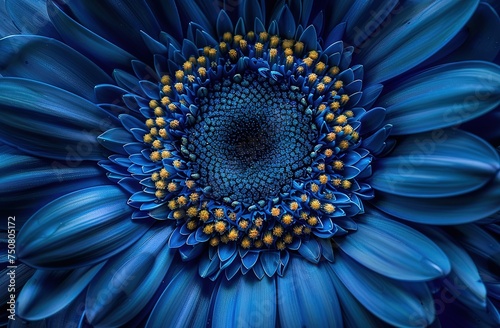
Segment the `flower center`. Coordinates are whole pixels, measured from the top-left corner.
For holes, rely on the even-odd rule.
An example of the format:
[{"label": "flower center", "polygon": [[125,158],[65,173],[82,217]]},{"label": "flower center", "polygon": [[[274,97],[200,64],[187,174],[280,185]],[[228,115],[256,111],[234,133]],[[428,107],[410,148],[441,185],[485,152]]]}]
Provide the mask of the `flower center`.
[{"label": "flower center", "polygon": [[239,75],[219,81],[209,86],[205,96],[200,99],[200,107],[199,120],[189,132],[189,142],[197,159],[202,185],[211,187],[211,197],[218,199],[228,199],[248,205],[276,196],[280,192],[287,192],[290,188],[292,179],[305,175],[305,168],[312,162],[310,154],[317,136],[311,125],[311,116],[304,113],[307,107],[302,104],[303,96],[298,90],[292,91],[286,86],[252,72],[246,72],[243,77]]}]

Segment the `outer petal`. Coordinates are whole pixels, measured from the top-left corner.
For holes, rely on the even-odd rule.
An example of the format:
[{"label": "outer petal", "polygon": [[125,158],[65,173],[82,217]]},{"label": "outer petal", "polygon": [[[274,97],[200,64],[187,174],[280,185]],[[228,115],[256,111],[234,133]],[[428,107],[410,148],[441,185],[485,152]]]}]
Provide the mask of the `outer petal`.
[{"label": "outer petal", "polygon": [[403,196],[427,198],[453,196],[473,191],[483,187],[496,175],[500,168],[500,158],[496,150],[483,140],[469,133],[458,130],[440,130],[432,132],[409,136],[397,144],[396,148],[388,157],[382,158],[374,163],[373,175],[368,180],[370,185],[375,189],[388,193]]},{"label": "outer petal", "polygon": [[58,39],[59,35],[52,24],[48,16],[45,0],[5,0],[5,7],[12,20],[21,33],[26,34],[31,34],[42,35]]},{"label": "outer petal", "polygon": [[429,0],[410,0],[403,3],[397,13],[393,14],[388,24],[371,40],[361,49],[359,61],[365,66],[366,79],[372,83],[379,83],[387,80],[411,69],[431,56],[453,38],[458,31],[462,28],[472,15],[479,2],[478,0],[466,0],[462,1],[448,0],[439,1]]},{"label": "outer petal", "polygon": [[386,123],[393,125],[392,133],[397,135],[417,133],[461,124],[486,113],[500,105],[500,66],[491,63],[476,61],[467,61],[438,66],[416,75],[403,81],[396,89],[381,97],[377,103],[387,109]]},{"label": "outer petal", "polygon": [[277,278],[278,304],[279,319],[281,327],[343,327],[342,317],[334,286],[332,282],[332,275],[334,275],[326,263],[314,265],[300,257],[292,256],[289,263],[288,268],[283,277]]},{"label": "outer petal", "polygon": [[199,327],[206,326],[209,320],[209,312],[213,283],[199,277],[197,267],[195,266],[183,265],[183,269],[175,276],[162,294],[150,315],[146,327]]},{"label": "outer petal", "polygon": [[135,222],[129,219],[132,211],[126,203],[127,196],[119,187],[111,186],[102,186],[80,190],[61,197],[48,204],[33,215],[19,233],[17,243],[19,257],[25,262],[34,267],[50,268],[75,268],[99,262],[119,252],[135,242],[149,228],[150,224],[143,222]]},{"label": "outer petal", "polygon": [[264,276],[261,281],[252,275],[241,276],[235,277],[229,281],[223,278],[221,280],[220,286],[216,292],[215,299],[213,305],[212,324],[216,327],[230,327],[241,326],[250,327],[271,328],[276,326],[277,313],[276,302],[276,292],[275,277],[271,278]]},{"label": "outer petal", "polygon": [[359,263],[380,274],[397,280],[420,281],[429,280],[444,276],[450,272],[450,262],[441,249],[429,239],[417,231],[405,225],[385,217],[374,210],[370,210],[358,220],[358,230],[353,234],[335,240],[343,251]]},{"label": "outer petal", "polygon": [[40,82],[15,78],[0,78],[0,108],[2,112],[0,116],[0,138],[6,143],[33,154],[50,158],[70,161],[97,160],[104,158],[103,150],[97,142],[97,136],[113,124],[119,124],[117,119],[90,102],[66,91]]},{"label": "outer petal", "polygon": [[28,281],[21,291],[17,300],[19,307],[19,315],[26,320],[40,320],[52,315],[65,307],[75,299],[99,271],[103,267],[104,263],[93,266],[80,268],[75,270],[66,271],[62,270],[54,271],[47,271],[37,270],[33,277]]},{"label": "outer petal", "polygon": [[333,269],[341,281],[360,303],[364,305],[369,311],[390,324],[400,327],[425,327],[434,321],[434,306],[432,296],[425,284],[423,283],[398,282],[377,274],[361,266],[349,258],[341,252],[332,266]]}]

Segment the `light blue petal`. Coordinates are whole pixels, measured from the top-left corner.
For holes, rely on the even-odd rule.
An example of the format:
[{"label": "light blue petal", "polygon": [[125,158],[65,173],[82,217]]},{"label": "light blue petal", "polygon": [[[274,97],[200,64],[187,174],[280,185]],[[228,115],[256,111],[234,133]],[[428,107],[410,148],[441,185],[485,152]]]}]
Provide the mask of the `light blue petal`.
[{"label": "light blue petal", "polygon": [[296,256],[291,256],[288,268],[283,277],[277,278],[278,301],[278,309],[280,325],[284,327],[343,327],[342,316],[334,285],[332,281],[334,274],[326,263],[314,265],[300,257]]},{"label": "light blue petal", "polygon": [[496,150],[483,140],[467,132],[459,130],[439,130],[431,132],[409,136],[398,143],[395,149],[390,155],[375,162],[373,174],[367,181],[374,189],[393,194],[403,196],[428,198],[453,196],[467,193],[483,187],[496,175],[500,168],[500,158]]},{"label": "light blue petal", "polygon": [[393,134],[397,135],[418,133],[461,124],[486,113],[500,105],[500,67],[492,63],[477,61],[467,61],[438,66],[416,75],[401,82],[396,89],[381,97],[376,103],[386,108],[387,112],[385,123],[393,124]]},{"label": "light blue petal", "polygon": [[162,294],[151,313],[147,322],[146,327],[154,328],[159,327],[203,327],[207,325],[209,321],[209,311],[211,300],[211,296],[213,289],[213,285],[210,281],[199,277],[197,267],[184,264],[182,270],[175,276]]},{"label": "light blue petal", "polygon": [[455,243],[451,237],[443,231],[438,229],[423,226],[422,231],[428,236],[443,250],[450,260],[452,270],[449,276],[443,282],[444,285],[451,294],[460,301],[467,306],[477,308],[486,307],[486,287],[482,281],[475,263],[463,248]]},{"label": "light blue petal", "polygon": [[223,278],[218,289],[215,293],[215,299],[213,303],[212,326],[217,327],[226,328],[237,327],[247,327],[272,328],[276,326],[277,313],[276,294],[276,286],[275,277],[271,278],[264,276],[260,281],[252,274],[248,274],[244,276],[240,275],[235,277],[229,281]]},{"label": "light blue petal", "polygon": [[120,124],[115,118],[89,101],[61,89],[42,83],[29,80],[14,78],[1,78],[0,83],[0,109],[2,113],[0,117],[0,138],[6,143],[12,145],[29,153],[49,158],[69,161],[98,160],[104,158],[103,148],[98,144],[96,136],[103,132],[98,129],[103,126],[110,127],[114,124]]},{"label": "light blue petal", "polygon": [[372,203],[377,207],[387,213],[405,220],[420,223],[436,225],[449,225],[466,223],[475,221],[481,219],[497,212],[500,210],[500,176],[500,171],[496,177],[483,188],[469,193],[457,196],[438,198],[414,198],[390,194],[379,191]]},{"label": "light blue petal", "polygon": [[17,235],[17,253],[24,262],[34,267],[41,268],[74,268],[96,263],[108,258],[131,245],[145,233],[152,223],[130,221],[132,210],[126,202],[128,196],[118,186],[101,186],[80,190],[61,197],[48,204],[33,215]]},{"label": "light blue petal", "polygon": [[134,137],[126,130],[122,128],[113,128],[105,132],[98,137],[98,140],[101,145],[115,153],[126,155],[127,153],[123,147],[126,144],[132,143],[136,141]]},{"label": "light blue petal", "polygon": [[426,327],[434,321],[434,304],[432,296],[425,283],[400,282],[380,275],[361,266],[341,252],[340,253],[332,267],[337,276],[358,301],[376,316],[390,324],[400,327]]},{"label": "light blue petal", "polygon": [[396,13],[390,16],[391,19],[379,33],[362,47],[359,56],[359,62],[363,63],[366,73],[366,80],[372,83],[380,83],[409,70],[433,55],[457,34],[473,14],[479,0],[465,0],[461,1],[449,0],[436,1],[432,0],[410,0],[403,3]]},{"label": "light blue petal", "polygon": [[[171,264],[175,251],[168,248],[167,243],[173,228],[168,227],[154,227],[144,234],[135,244],[119,255],[108,261],[101,274],[90,284],[86,298],[86,311],[89,322],[95,326],[120,326],[124,325],[138,314],[155,294]],[[107,294],[105,298],[100,297],[104,290]]]},{"label": "light blue petal", "polygon": [[366,215],[359,216],[358,229],[355,234],[349,234],[343,238],[338,238],[337,243],[344,252],[359,263],[380,274],[397,280],[424,281],[446,276],[450,270],[450,262],[441,249],[427,237],[415,230],[405,225],[385,217],[374,210],[369,209]]},{"label": "light blue petal", "polygon": [[93,266],[79,268],[75,270],[67,270],[48,271],[38,270],[22,289],[17,300],[18,306],[19,316],[27,320],[40,320],[52,315],[65,307],[75,299],[89,283],[99,271],[103,267],[104,263]]},{"label": "light blue petal", "polygon": [[53,38],[58,38],[59,35],[52,24],[47,13],[46,1],[42,0],[5,0],[5,8],[14,23],[21,33],[26,34],[30,34],[41,35]]}]

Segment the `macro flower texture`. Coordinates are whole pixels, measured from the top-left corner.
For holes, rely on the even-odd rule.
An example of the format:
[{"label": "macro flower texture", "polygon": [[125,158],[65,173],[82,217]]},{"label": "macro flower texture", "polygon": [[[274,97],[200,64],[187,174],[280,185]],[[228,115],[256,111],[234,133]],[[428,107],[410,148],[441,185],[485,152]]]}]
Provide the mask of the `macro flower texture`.
[{"label": "macro flower texture", "polygon": [[5,0],[0,2],[0,166],[2,226],[1,324],[16,327],[500,327],[500,35],[499,2],[471,0],[328,0],[322,1],[204,0]]}]

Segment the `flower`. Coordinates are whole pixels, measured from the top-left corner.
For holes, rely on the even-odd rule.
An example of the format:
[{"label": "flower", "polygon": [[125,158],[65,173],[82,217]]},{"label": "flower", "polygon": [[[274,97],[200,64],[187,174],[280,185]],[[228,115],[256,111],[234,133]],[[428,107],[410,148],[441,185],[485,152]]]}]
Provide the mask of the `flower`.
[{"label": "flower", "polygon": [[[2,21],[0,45],[0,115],[2,206],[9,210],[4,249],[14,250],[4,260],[17,275],[16,290],[1,288],[9,316],[54,327],[78,324],[99,327],[226,326],[339,327],[392,326],[409,327],[473,325],[496,326],[500,324],[498,287],[500,160],[497,148],[500,96],[498,13],[490,4],[473,0],[346,2],[281,1],[243,0],[239,3],[192,1],[17,1],[6,1],[4,12],[13,23]],[[8,274],[2,274],[2,284],[12,284]]]}]

